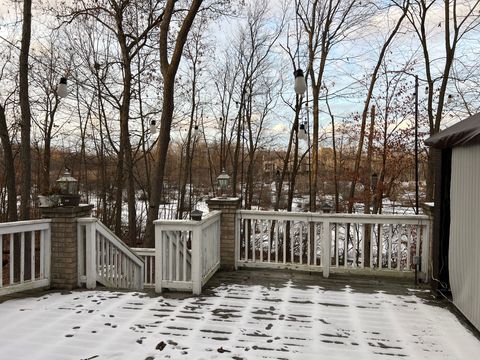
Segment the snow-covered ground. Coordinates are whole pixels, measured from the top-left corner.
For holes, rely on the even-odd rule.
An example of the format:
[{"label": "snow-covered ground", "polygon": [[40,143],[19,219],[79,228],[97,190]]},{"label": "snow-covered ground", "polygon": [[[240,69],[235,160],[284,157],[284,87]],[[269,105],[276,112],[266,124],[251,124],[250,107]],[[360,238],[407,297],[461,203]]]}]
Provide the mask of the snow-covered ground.
[{"label": "snow-covered ground", "polygon": [[405,295],[394,295],[383,292],[361,293],[348,286],[339,290],[327,290],[319,286],[298,286],[289,281],[281,286],[269,287],[254,285],[222,285],[213,290],[214,295],[181,299],[154,297],[139,293],[96,291],[78,291],[66,294],[54,293],[40,297],[6,301],[0,305],[0,359],[77,359],[196,359],[350,359],[361,360],[402,358],[413,359],[474,359],[480,352],[480,343],[448,310],[429,305],[412,291]]}]

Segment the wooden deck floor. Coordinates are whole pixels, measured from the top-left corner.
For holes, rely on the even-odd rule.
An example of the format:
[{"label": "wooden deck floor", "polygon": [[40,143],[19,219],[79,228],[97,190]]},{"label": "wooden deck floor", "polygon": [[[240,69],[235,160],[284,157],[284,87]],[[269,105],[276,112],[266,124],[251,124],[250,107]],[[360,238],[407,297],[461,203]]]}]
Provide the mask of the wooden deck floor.
[{"label": "wooden deck floor", "polygon": [[[397,278],[333,275],[327,280],[317,273],[263,270],[242,270],[235,272],[218,272],[206,286],[201,296],[175,292],[155,293],[77,290],[60,294],[56,291],[34,291],[3,297],[0,301],[18,299],[0,304],[0,316],[5,322],[0,331],[0,351],[10,358],[28,358],[49,359],[109,358],[122,359],[134,357],[143,360],[170,358],[201,359],[318,359],[318,354],[322,353],[322,359],[343,360],[352,358],[370,360],[402,357],[412,359],[459,359],[474,351],[480,351],[480,342],[458,322],[448,309],[448,302],[435,299],[424,286],[415,287],[412,281]],[[22,347],[20,333],[25,336],[25,326],[33,332],[28,333],[29,347]]]}]

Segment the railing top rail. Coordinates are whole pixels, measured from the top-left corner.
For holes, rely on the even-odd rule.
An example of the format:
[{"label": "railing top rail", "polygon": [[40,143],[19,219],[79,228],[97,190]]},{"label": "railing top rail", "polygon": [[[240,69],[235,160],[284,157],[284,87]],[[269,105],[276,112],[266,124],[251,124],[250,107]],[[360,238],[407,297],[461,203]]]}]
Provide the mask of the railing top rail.
[{"label": "railing top rail", "polygon": [[139,266],[143,266],[144,262],[142,258],[128,247],[128,246],[106,226],[102,222],[96,218],[81,218],[77,220],[79,224],[95,223],[97,231],[98,231],[114,245]]},{"label": "railing top rail", "polygon": [[426,215],[404,215],[382,214],[360,214],[338,213],[321,214],[317,213],[305,212],[268,211],[245,210],[237,210],[237,213],[245,219],[271,219],[271,220],[288,218],[294,220],[312,221],[347,222],[375,223],[380,222],[389,223],[387,222],[409,224],[423,224],[429,221],[430,218]]},{"label": "railing top rail", "polygon": [[88,217],[84,218],[79,218],[77,219],[77,223],[92,223],[97,222],[98,219],[94,217]]},{"label": "railing top rail", "polygon": [[209,213],[203,218],[199,221],[191,220],[158,220],[154,221],[155,226],[161,226],[162,228],[180,230],[190,230],[197,227],[204,228],[209,226],[213,222],[217,220],[221,216],[221,211],[217,210]]},{"label": "railing top rail", "polygon": [[137,255],[142,256],[154,256],[155,254],[155,248],[131,248],[131,250],[135,252]]},{"label": "railing top rail", "polygon": [[4,223],[0,223],[0,234],[4,234],[22,232],[26,231],[41,230],[45,230],[49,228],[52,221],[51,219],[40,219],[36,220],[31,220],[11,222]]}]

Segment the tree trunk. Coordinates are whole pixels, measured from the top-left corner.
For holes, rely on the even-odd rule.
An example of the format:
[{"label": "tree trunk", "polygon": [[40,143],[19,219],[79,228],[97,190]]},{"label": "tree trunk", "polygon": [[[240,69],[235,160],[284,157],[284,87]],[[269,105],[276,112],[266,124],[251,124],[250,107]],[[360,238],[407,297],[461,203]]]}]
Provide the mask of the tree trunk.
[{"label": "tree trunk", "polygon": [[[5,167],[10,174],[15,174],[15,169],[14,158],[12,149],[12,145],[10,141],[6,119],[5,110],[1,104],[0,107],[0,139],[2,144],[4,159]],[[7,221],[18,221],[17,210],[16,176],[6,175],[7,203]]]},{"label": "tree trunk", "polygon": [[29,100],[29,85],[28,81],[29,77],[29,66],[28,62],[29,58],[29,51],[31,36],[31,26],[32,14],[31,10],[32,0],[25,0],[23,3],[23,19],[21,47],[19,61],[19,94],[21,113],[21,147],[20,151],[21,169],[21,191],[20,218],[27,221],[30,217],[31,174],[31,152],[30,143],[31,121],[31,114]]},{"label": "tree trunk", "polygon": [[154,178],[151,196],[151,202],[149,207],[149,211],[147,215],[147,224],[146,231],[145,246],[150,248],[155,247],[154,229],[153,222],[158,217],[159,203],[163,193],[165,168],[170,138],[170,131],[174,106],[174,83],[168,77],[164,77],[164,85],[161,121],[158,143],[155,154],[155,160],[152,171]]},{"label": "tree trunk", "polygon": [[371,99],[373,95],[373,91],[378,77],[378,73],[383,62],[384,57],[387,50],[399,29],[406,15],[407,7],[404,7],[402,16],[398,20],[396,25],[383,45],[373,72],[371,78],[362,114],[358,147],[356,153],[352,179],[349,194],[348,213],[352,212],[355,200],[355,196],[356,186],[359,175],[360,166],[363,148],[365,133],[366,122]]}]

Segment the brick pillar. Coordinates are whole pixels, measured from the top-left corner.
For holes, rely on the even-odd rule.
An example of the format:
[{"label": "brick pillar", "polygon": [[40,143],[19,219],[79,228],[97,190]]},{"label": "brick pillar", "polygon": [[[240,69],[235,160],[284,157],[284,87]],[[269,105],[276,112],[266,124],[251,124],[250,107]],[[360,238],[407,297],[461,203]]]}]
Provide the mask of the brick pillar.
[{"label": "brick pillar", "polygon": [[221,238],[220,245],[221,269],[230,271],[231,270],[235,270],[235,255],[236,251],[235,244],[235,224],[236,212],[240,205],[240,198],[214,198],[207,201],[208,206],[210,211],[221,210]]},{"label": "brick pillar", "polygon": [[90,217],[93,205],[85,205],[78,206],[41,208],[41,217],[44,218],[52,219],[51,228],[51,288],[64,289],[70,290],[77,287],[78,282],[77,239],[77,218]]}]

